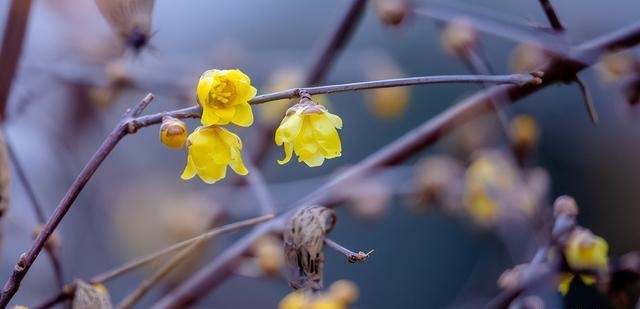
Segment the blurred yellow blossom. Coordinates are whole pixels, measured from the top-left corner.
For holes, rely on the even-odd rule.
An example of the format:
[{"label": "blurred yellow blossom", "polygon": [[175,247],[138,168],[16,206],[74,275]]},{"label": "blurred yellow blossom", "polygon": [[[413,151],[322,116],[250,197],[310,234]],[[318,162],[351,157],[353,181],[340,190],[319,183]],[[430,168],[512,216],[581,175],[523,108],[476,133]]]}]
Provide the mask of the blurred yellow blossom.
[{"label": "blurred yellow blossom", "polygon": [[[568,264],[572,269],[580,270],[585,269],[592,270],[600,274],[604,274],[608,269],[608,243],[602,238],[593,234],[590,230],[582,228],[578,228],[570,234],[565,247],[564,252],[565,257]],[[570,273],[561,273],[558,289],[563,295],[567,294],[574,275]],[[582,282],[587,285],[593,285],[596,281],[596,277],[592,275],[580,275]]]},{"label": "blurred yellow blossom", "polygon": [[337,130],[342,128],[342,121],[340,117],[328,112],[326,108],[313,102],[308,95],[303,95],[299,103],[288,109],[285,116],[275,134],[275,143],[278,145],[284,145],[285,157],[283,160],[278,160],[278,164],[284,164],[290,161],[294,151],[300,162],[304,162],[311,167],[321,166],[325,159],[335,158],[341,156],[341,142]]},{"label": "blurred yellow blossom", "polygon": [[182,121],[173,117],[168,116],[164,116],[160,130],[160,139],[162,143],[167,147],[171,149],[178,149],[183,148],[187,140],[188,131],[185,123]]},{"label": "blurred yellow blossom", "polygon": [[640,64],[631,52],[624,50],[626,51],[617,51],[606,53],[600,58],[600,62],[597,68],[601,79],[605,82],[612,82],[631,74],[635,71],[640,70]]},{"label": "blurred yellow blossom", "polygon": [[205,182],[211,184],[225,177],[228,165],[239,175],[246,175],[248,172],[242,160],[241,154],[242,142],[238,136],[223,128],[216,126],[209,126],[207,127],[199,127],[194,132],[189,135],[187,143],[188,154],[187,163],[181,178],[186,180],[192,178],[197,174]]},{"label": "blurred yellow blossom", "polygon": [[[348,298],[340,298],[341,296],[335,294],[335,291],[329,291],[329,293],[311,294],[305,294],[299,291],[293,291],[283,298],[279,304],[278,309],[348,309],[346,308],[356,300],[351,297],[357,297],[357,289],[354,295],[342,295]],[[352,294],[353,290],[348,292]],[[341,283],[341,285],[345,282]]]},{"label": "blurred yellow blossom", "polygon": [[245,127],[250,126],[253,122],[253,113],[251,107],[248,102],[256,95],[257,91],[251,84],[250,78],[238,69],[232,70],[209,70],[203,73],[197,85],[197,99],[203,110],[201,121],[204,126],[217,125],[224,125],[230,123]]},{"label": "blurred yellow blossom", "polygon": [[[407,109],[411,95],[409,87],[390,87],[388,88],[378,88],[369,90],[365,93],[367,106],[372,113],[376,116],[383,119],[396,119],[403,115]],[[392,79],[405,77],[406,75],[397,63],[389,56],[385,54],[377,53],[369,57],[372,58],[367,62],[365,76],[370,80]]]},{"label": "blurred yellow blossom", "polygon": [[441,38],[440,43],[444,50],[449,54],[458,56],[466,54],[467,52],[475,47],[477,43],[477,33],[467,20],[461,19],[457,19],[447,24],[441,34]]},{"label": "blurred yellow blossom", "polygon": [[353,282],[349,280],[339,280],[332,283],[329,287],[329,294],[332,298],[341,303],[345,305],[350,305],[356,302],[359,297],[359,289],[357,285]]},{"label": "blurred yellow blossom", "polygon": [[[301,68],[293,66],[286,66],[275,71],[268,77],[267,82],[263,90],[268,93],[280,91],[303,86],[304,80],[304,73]],[[260,117],[262,122],[268,124],[277,124],[282,118],[282,116],[291,105],[293,105],[293,100],[289,99],[282,99],[269,102],[268,104],[260,104]],[[328,107],[329,102],[326,95],[315,95],[311,97],[313,101],[326,107]]]},{"label": "blurred yellow blossom", "polygon": [[509,66],[513,72],[522,73],[530,72],[539,68],[550,60],[550,56],[542,49],[533,43],[521,43],[514,48],[511,53]]}]

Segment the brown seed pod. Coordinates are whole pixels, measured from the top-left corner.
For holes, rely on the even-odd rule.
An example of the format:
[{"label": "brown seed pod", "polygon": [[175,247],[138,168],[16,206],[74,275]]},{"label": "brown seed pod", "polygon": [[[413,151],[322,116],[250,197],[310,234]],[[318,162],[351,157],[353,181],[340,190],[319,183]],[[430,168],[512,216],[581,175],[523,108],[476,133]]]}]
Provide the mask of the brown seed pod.
[{"label": "brown seed pod", "polygon": [[109,309],[113,308],[108,291],[102,284],[96,284],[92,285],[80,280],[74,281],[75,289],[72,305],[72,309]]},{"label": "brown seed pod", "polygon": [[323,250],[325,236],[333,229],[336,221],[336,215],[333,210],[322,206],[315,205],[302,208],[294,213],[288,221],[283,232],[285,260],[287,267],[287,276],[291,287],[295,289],[310,290],[318,290],[322,288],[323,270],[324,257]]},{"label": "brown seed pod", "polygon": [[115,33],[116,33],[126,46],[133,48],[135,51],[139,51],[148,44],[151,34],[152,11],[154,4],[154,0],[96,0],[97,7],[105,18]]}]

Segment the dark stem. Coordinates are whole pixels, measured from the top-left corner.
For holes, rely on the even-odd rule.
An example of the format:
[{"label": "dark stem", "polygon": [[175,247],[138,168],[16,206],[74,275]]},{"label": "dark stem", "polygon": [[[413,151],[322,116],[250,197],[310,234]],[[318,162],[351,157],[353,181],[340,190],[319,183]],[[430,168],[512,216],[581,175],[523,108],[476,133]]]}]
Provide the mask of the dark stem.
[{"label": "dark stem", "polygon": [[363,262],[367,260],[369,256],[374,250],[370,250],[369,252],[365,253],[361,251],[357,252],[354,252],[334,241],[328,238],[325,238],[324,242],[327,246],[340,253],[344,255],[350,263]]},{"label": "dark stem", "polygon": [[6,118],[6,107],[12,85],[19,61],[23,46],[24,37],[26,32],[32,0],[12,0],[9,8],[7,20],[4,29],[4,33],[2,42],[2,46],[0,50],[0,122]]},{"label": "dark stem", "polygon": [[551,25],[551,26],[555,31],[562,32],[565,30],[561,22],[560,21],[558,16],[553,6],[550,1],[551,0],[539,0],[541,5],[543,8],[545,14]]},{"label": "dark stem", "polygon": [[580,90],[586,110],[593,125],[597,125],[599,118],[598,114],[593,101],[591,94],[586,85],[582,79],[576,75],[575,79],[574,79]]}]

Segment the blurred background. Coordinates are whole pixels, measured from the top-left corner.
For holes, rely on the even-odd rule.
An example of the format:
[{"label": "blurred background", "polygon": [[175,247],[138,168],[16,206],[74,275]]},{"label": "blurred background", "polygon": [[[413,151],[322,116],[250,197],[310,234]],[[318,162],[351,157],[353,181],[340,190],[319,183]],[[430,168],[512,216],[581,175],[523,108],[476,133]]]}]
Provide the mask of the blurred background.
[{"label": "blurred background", "polygon": [[[145,115],[195,105],[195,86],[203,70],[238,68],[250,76],[259,93],[297,86],[323,43],[349,5],[347,1],[170,1],[156,1],[153,11],[152,36],[148,47],[138,53],[122,52],[112,31],[92,0],[46,0],[33,2],[24,48],[8,104],[4,130],[47,214],[51,213],[78,172],[123,114],[149,91],[157,95]],[[478,308],[499,291],[495,282],[504,270],[531,259],[537,245],[532,226],[516,220],[503,226],[476,223],[469,214],[461,214],[462,197],[433,206],[414,197],[422,160],[436,156],[457,162],[442,173],[468,168],[482,147],[509,154],[510,144],[494,115],[486,115],[458,129],[404,165],[353,185],[352,191],[363,193],[338,208],[338,222],[330,237],[354,251],[376,249],[366,263],[349,265],[340,254],[326,248],[325,285],[346,278],[359,285],[360,298],[352,308]],[[259,209],[250,189],[233,189],[234,175],[211,186],[195,178],[187,182],[180,179],[187,152],[165,149],[158,139],[158,127],[150,127],[124,139],[95,174],[59,227],[62,241],[60,252],[65,279],[88,278],[133,258],[202,232],[213,222],[220,224],[258,215]],[[577,84],[554,85],[505,109],[509,119],[525,113],[536,119],[539,142],[527,159],[526,167],[545,169],[536,206],[548,208],[554,198],[565,193],[574,197],[580,208],[579,222],[608,241],[612,256],[640,249],[640,234],[636,232],[640,195],[635,178],[640,174],[639,111],[625,100],[623,83],[605,79],[598,65],[580,74],[590,89],[601,120],[596,127],[589,120]],[[330,111],[343,117],[343,155],[315,169],[293,161],[281,167],[276,161],[284,155],[274,143],[261,169],[281,211],[335,175],[340,169],[353,164],[482,87],[475,85],[436,85],[397,89],[390,93],[360,92],[324,96]],[[442,49],[440,23],[411,13],[396,27],[381,22],[375,3],[371,0],[350,41],[337,58],[322,84],[422,75],[471,74],[462,60]],[[639,1],[554,0],[571,44],[578,44],[639,20]],[[199,303],[195,308],[274,308],[290,290],[284,277],[261,275],[249,258],[241,270]],[[37,223],[22,184],[13,176],[9,211],[4,223],[0,277],[8,277],[18,256],[32,246],[31,232]],[[492,13],[524,25],[548,25],[538,1],[452,0],[448,1]],[[40,256],[13,302],[33,306],[58,292],[47,258]],[[521,43],[478,32],[478,50],[497,74],[507,74],[519,65],[513,50]],[[143,309],[238,238],[243,231],[220,238],[144,298],[138,307]],[[546,291],[548,308],[606,308],[610,305],[591,287],[577,286],[564,301],[557,292]],[[254,107],[257,124],[249,128],[230,127],[243,138],[245,156],[258,148],[260,126],[280,121],[267,104]],[[143,269],[105,284],[116,303],[152,272]],[[9,0],[0,0],[0,16],[6,17]],[[199,125],[198,120],[186,120],[190,131]],[[525,60],[536,59],[536,53],[523,56]],[[384,102],[397,102],[389,111]]]}]

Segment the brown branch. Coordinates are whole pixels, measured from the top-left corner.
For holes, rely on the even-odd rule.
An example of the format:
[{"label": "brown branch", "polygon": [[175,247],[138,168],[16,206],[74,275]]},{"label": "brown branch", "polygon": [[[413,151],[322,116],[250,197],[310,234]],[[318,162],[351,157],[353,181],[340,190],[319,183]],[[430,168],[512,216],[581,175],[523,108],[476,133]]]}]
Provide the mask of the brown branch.
[{"label": "brown branch", "polygon": [[581,78],[576,75],[574,80],[578,86],[581,93],[586,110],[592,123],[592,124],[596,125],[599,121],[599,117],[589,90],[585,83]]},{"label": "brown branch", "polygon": [[288,215],[299,207],[313,203],[319,203],[330,196],[335,189],[371,172],[379,167],[396,164],[408,158],[418,151],[436,142],[439,138],[459,125],[491,109],[491,98],[497,95],[504,95],[513,101],[527,96],[551,84],[569,79],[587,66],[596,62],[602,53],[613,48],[630,47],[640,42],[640,21],[625,28],[595,39],[577,47],[572,54],[573,60],[562,58],[543,68],[545,78],[541,84],[521,86],[497,86],[487,91],[482,91],[455,105],[369,156],[358,164],[301,200],[294,204],[295,208],[272,221],[258,226],[251,232],[236,242],[192,277],[184,282],[173,291],[154,304],[152,308],[182,308],[193,303],[201,296],[212,291],[227,276],[232,274],[234,267],[238,265],[238,257],[248,250],[259,237],[283,225]]},{"label": "brown branch", "polygon": [[[291,99],[299,97],[301,93],[305,92],[311,95],[336,93],[381,88],[436,84],[509,84],[520,85],[541,83],[541,79],[537,71],[529,74],[493,75],[454,75],[424,76],[405,78],[368,81],[300,88],[294,88],[267,94],[258,95],[249,101],[250,104],[255,105],[283,99]],[[201,115],[201,109],[199,105],[194,106],[169,112],[165,112],[138,117],[132,120],[132,125],[139,128],[161,123],[163,116],[170,116],[181,119],[188,118],[199,118]],[[272,141],[269,138],[270,146]]]},{"label": "brown branch", "polygon": [[562,32],[565,30],[561,22],[560,21],[558,16],[553,6],[550,1],[551,0],[539,0],[541,5],[542,6],[546,16],[550,23],[552,27],[555,31]]},{"label": "brown branch", "polygon": [[7,20],[4,29],[4,33],[2,42],[2,46],[0,50],[0,122],[6,118],[6,106],[19,61],[23,46],[24,37],[26,32],[32,0],[12,0],[9,8]]},{"label": "brown branch", "polygon": [[363,262],[367,260],[370,254],[374,252],[374,250],[370,250],[370,251],[366,253],[361,251],[357,252],[358,253],[352,251],[336,242],[330,239],[325,238],[324,242],[327,246],[344,255],[350,263]]},{"label": "brown branch", "polygon": [[134,133],[136,128],[131,126],[129,121],[134,113],[139,113],[153,98],[153,94],[149,94],[132,110],[127,112],[123,120],[114,129],[105,140],[83,168],[80,173],[74,181],[35,240],[31,248],[28,252],[21,255],[11,275],[5,284],[0,295],[0,308],[5,308],[13,296],[19,288],[21,282],[24,278],[44,246],[46,241],[53,233],[68,211],[75,200],[98,168],[104,160],[111,152],[122,138],[129,133]]}]

